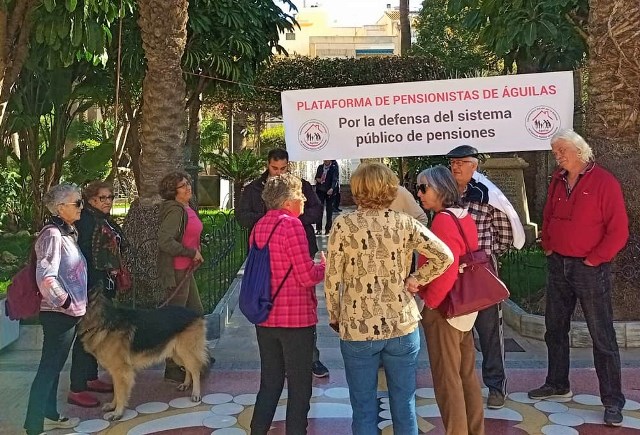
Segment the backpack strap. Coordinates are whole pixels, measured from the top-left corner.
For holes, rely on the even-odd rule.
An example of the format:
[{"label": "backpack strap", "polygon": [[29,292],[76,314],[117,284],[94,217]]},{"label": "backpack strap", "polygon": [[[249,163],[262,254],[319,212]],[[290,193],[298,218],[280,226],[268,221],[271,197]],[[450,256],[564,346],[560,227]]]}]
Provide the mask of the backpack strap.
[{"label": "backpack strap", "polygon": [[[280,291],[281,290],[284,283],[292,270],[293,266],[291,264],[283,279],[280,283],[275,294],[274,295],[271,299],[271,303],[273,304]],[[269,242],[275,231],[282,221],[283,220],[279,220],[274,226],[270,233],[268,238],[263,248],[268,246]],[[255,234],[254,236],[254,244],[255,242]]]},{"label": "backpack strap", "polygon": [[283,279],[278,287],[277,291],[271,299],[271,303],[273,304],[281,289],[284,283],[288,277],[292,270],[293,266],[291,264]]},{"label": "backpack strap", "polygon": [[455,215],[455,214],[450,211],[446,209],[444,209],[440,212],[451,216],[457,227],[465,244],[467,253],[472,255],[472,252],[469,244],[465,234],[462,228],[458,218]]}]

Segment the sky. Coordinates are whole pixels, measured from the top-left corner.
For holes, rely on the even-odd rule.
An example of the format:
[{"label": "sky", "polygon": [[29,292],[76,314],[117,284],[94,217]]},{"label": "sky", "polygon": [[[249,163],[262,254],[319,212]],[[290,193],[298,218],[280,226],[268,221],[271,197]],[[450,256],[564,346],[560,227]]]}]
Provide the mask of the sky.
[{"label": "sky", "polygon": [[[392,9],[399,6],[399,0],[294,0],[294,2],[299,9],[305,5],[309,7],[316,4],[323,7],[328,10],[330,17],[330,22],[333,21],[334,25],[345,26],[360,26],[366,24],[373,24],[382,16],[387,4],[391,4]],[[422,0],[410,0],[410,6],[411,10],[418,10],[421,8]]]}]

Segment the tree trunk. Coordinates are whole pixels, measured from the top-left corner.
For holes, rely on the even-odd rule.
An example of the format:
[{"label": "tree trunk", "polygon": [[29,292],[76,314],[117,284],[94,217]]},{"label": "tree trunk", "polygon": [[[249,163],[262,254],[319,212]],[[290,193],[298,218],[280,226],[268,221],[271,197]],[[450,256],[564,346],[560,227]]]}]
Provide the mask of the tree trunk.
[{"label": "tree trunk", "polygon": [[141,132],[140,140],[142,148],[141,171],[141,184],[138,188],[140,197],[153,203],[158,201],[158,185],[160,180],[166,173],[183,167],[183,151],[186,123],[185,105],[186,87],[182,74],[181,63],[187,38],[186,27],[188,16],[188,0],[139,0],[139,23],[147,65],[147,69],[143,83],[143,98]]},{"label": "tree trunk", "polygon": [[640,276],[640,219],[640,178],[637,171],[640,166],[640,50],[640,6],[637,0],[590,0],[589,31],[589,64],[588,108],[586,116],[587,138],[593,148],[598,162],[612,172],[622,184],[630,222],[630,240],[626,247],[617,257],[616,266],[614,300],[614,314],[616,319],[640,319],[640,308],[637,303],[637,283]]},{"label": "tree trunk", "polygon": [[404,56],[407,54],[411,46],[411,26],[409,18],[409,0],[400,0],[399,7],[400,33],[400,54]]},{"label": "tree trunk", "polygon": [[18,78],[29,52],[29,38],[32,26],[31,14],[37,3],[35,0],[15,0],[12,10],[8,10],[6,5],[0,8],[0,137],[4,132],[4,125],[7,105],[13,88]]},{"label": "tree trunk", "polygon": [[140,142],[141,146],[141,160],[137,183],[139,200],[134,202],[125,220],[124,230],[131,247],[130,259],[134,259],[133,270],[135,292],[128,295],[134,305],[153,307],[162,301],[165,295],[163,285],[157,281],[157,233],[159,226],[159,182],[166,173],[184,168],[184,145],[186,125],[185,99],[186,95],[186,86],[182,75],[181,62],[187,38],[188,0],[138,0],[139,14],[138,22],[141,33],[143,48],[147,62],[147,69],[143,83],[143,97]]}]

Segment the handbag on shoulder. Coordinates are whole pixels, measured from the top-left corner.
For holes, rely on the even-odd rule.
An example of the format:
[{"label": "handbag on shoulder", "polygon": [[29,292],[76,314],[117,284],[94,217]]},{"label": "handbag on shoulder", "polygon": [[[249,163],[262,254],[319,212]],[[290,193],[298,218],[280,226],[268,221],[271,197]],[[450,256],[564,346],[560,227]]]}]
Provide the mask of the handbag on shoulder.
[{"label": "handbag on shoulder", "polygon": [[497,276],[489,256],[481,249],[471,251],[468,241],[457,217],[445,209],[443,213],[449,214],[453,219],[461,235],[466,247],[466,254],[460,256],[458,277],[454,284],[452,289],[438,308],[443,317],[448,319],[479,311],[501,302],[508,298],[510,294],[506,286]]}]

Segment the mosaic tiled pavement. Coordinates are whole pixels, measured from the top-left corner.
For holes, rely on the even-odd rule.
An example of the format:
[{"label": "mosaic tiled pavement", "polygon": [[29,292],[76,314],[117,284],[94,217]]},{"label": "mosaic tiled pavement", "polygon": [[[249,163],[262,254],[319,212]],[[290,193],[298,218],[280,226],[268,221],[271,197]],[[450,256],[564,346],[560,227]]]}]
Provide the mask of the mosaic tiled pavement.
[{"label": "mosaic tiled pavement", "polygon": [[[175,389],[175,384],[162,381],[162,371],[149,370],[139,374],[138,381],[132,396],[131,407],[121,422],[109,422],[102,419],[102,413],[98,408],[90,409],[65,406],[67,414],[82,417],[82,423],[72,431],[54,431],[50,434],[74,433],[112,435],[174,434],[199,435],[203,434],[232,435],[247,434],[255,400],[259,377],[258,371],[212,371],[205,382],[202,402],[194,403]],[[577,369],[572,374],[573,389],[576,394],[573,398],[560,401],[535,401],[527,398],[525,391],[537,383],[543,373],[539,370],[509,370],[512,388],[505,407],[500,410],[485,410],[486,434],[599,434],[603,431],[602,420],[602,407],[598,397],[595,373],[590,369]],[[343,370],[332,370],[330,378],[314,380],[308,434],[313,435],[324,434],[341,435],[350,433],[351,410]],[[418,374],[419,388],[416,392],[416,404],[420,433],[437,434],[444,432],[435,401],[429,371],[421,369]],[[628,398],[622,427],[614,430],[616,435],[640,434],[640,369],[624,369],[625,387]],[[383,373],[381,370],[379,388],[379,426],[381,435],[393,434]],[[276,413],[271,434],[284,435],[284,420],[287,398],[285,389]],[[18,425],[8,425],[0,420],[0,433],[6,434],[21,433]],[[101,401],[106,401],[110,395],[100,394]]]}]

